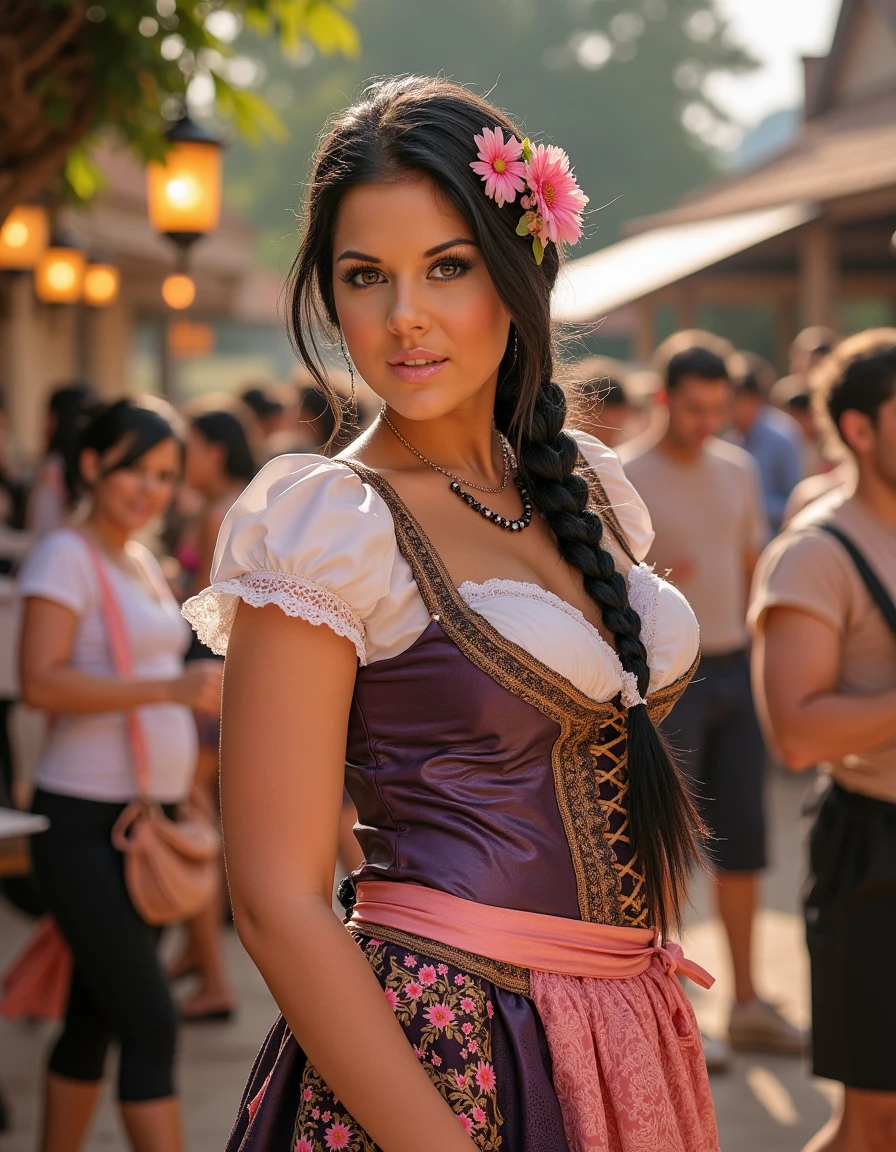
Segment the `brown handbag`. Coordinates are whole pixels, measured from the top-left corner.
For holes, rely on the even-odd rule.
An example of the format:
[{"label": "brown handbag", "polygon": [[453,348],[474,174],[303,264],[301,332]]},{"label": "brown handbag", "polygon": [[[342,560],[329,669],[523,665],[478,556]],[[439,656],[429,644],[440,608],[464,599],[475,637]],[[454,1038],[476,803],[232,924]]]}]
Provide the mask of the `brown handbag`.
[{"label": "brown handbag", "polygon": [[[182,806],[177,820],[169,819],[158,802],[152,799],[145,736],[137,710],[129,710],[126,717],[138,797],[122,811],[112,830],[112,843],[124,856],[125,880],[130,897],[138,913],[148,924],[157,925],[190,919],[209,905],[217,889],[221,838],[209,819],[198,809]],[[100,592],[102,611],[114,668],[122,676],[133,676],[133,661],[129,639],[120,608],[107,576],[97,546],[84,535],[89,550]]]}]

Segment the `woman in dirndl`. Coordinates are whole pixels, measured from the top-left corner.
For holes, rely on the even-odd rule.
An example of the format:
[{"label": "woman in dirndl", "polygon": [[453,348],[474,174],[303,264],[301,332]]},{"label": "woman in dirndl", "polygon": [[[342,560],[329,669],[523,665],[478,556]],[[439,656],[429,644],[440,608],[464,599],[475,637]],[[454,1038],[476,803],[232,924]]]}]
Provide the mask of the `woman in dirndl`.
[{"label": "woman in dirndl", "polygon": [[[221,528],[210,586],[183,609],[205,643],[226,654],[221,787],[227,857],[236,927],[282,1010],[256,1062],[228,1145],[231,1152],[311,1152],[320,1149],[449,1152],[718,1152],[717,1134],[699,1032],[676,973],[710,983],[666,936],[677,924],[688,872],[700,849],[700,821],[656,729],[694,673],[698,652],[697,622],[682,595],[642,563],[653,537],[648,513],[610,450],[594,437],[566,430],[566,397],[554,379],[549,305],[562,245],[579,239],[586,202],[561,148],[529,142],[502,112],[444,79],[409,77],[377,82],[334,123],[319,150],[310,185],[306,228],[291,280],[290,324],[297,351],[322,388],[328,385],[318,346],[328,334],[383,403],[375,424],[334,458],[295,454],[270,461],[231,510]],[[360,819],[355,829],[366,861],[342,889],[349,912],[343,925],[330,906],[344,774]]]}]

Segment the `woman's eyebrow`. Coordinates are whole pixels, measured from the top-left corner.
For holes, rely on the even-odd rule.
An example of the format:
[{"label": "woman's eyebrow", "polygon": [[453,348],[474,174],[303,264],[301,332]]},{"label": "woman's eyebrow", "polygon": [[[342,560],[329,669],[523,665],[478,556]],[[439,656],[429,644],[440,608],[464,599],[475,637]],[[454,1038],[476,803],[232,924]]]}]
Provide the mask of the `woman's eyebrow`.
[{"label": "woman's eyebrow", "polygon": [[[477,247],[478,246],[474,240],[464,237],[457,237],[442,243],[430,249],[423,253],[424,258],[432,257],[448,249],[461,245]],[[376,264],[383,262],[380,258],[354,250],[346,250],[337,257],[337,262],[348,259],[361,260]]]},{"label": "woman's eyebrow", "polygon": [[350,259],[363,260],[372,263],[379,263],[383,262],[379,258],[354,250],[346,250],[336,259],[339,261]]},{"label": "woman's eyebrow", "polygon": [[450,248],[461,245],[477,247],[478,246],[474,240],[463,237],[457,237],[434,247],[428,250],[423,254],[425,258],[434,256]]}]

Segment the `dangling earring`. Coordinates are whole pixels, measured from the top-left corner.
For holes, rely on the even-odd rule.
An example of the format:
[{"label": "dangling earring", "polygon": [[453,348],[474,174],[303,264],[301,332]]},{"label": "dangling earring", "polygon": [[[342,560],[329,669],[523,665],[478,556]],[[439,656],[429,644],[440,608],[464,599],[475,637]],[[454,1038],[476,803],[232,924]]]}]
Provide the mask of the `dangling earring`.
[{"label": "dangling earring", "polygon": [[347,365],[350,377],[351,387],[349,407],[352,414],[353,419],[357,419],[357,409],[354,368],[351,360],[342,334],[340,332],[340,344],[342,353]]},{"label": "dangling earring", "polygon": [[511,330],[513,335],[512,352],[512,358],[511,363],[508,367],[508,371],[516,366],[518,358],[518,339],[516,327],[512,323]]}]

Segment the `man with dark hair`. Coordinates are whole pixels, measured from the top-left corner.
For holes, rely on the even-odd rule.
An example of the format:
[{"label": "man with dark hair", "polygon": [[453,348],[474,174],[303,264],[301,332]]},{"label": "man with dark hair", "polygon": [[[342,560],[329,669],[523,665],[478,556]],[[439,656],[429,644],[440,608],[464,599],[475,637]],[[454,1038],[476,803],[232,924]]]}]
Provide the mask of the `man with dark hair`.
[{"label": "man with dark hair", "polygon": [[854,461],[855,481],[806,508],[766,550],[757,569],[750,623],[755,635],[753,666],[760,710],[771,743],[788,766],[797,771],[820,763],[832,778],[811,835],[811,883],[805,906],[812,984],[814,1073],[845,1084],[844,1109],[805,1149],[813,1151],[896,1149],[896,988],[893,981],[896,926],[896,329],[879,329],[844,340],[811,377],[814,400],[831,436]]},{"label": "man with dark hair", "polygon": [[[756,463],[744,450],[717,437],[730,420],[731,388],[726,362],[731,347],[707,333],[691,332],[672,336],[656,353],[665,386],[659,398],[668,411],[667,427],[658,440],[633,442],[621,451],[627,473],[650,510],[656,537],[649,558],[679,586],[698,616],[703,656],[700,671],[666,721],[665,729],[695,787],[695,795],[712,836],[711,851],[718,908],[727,934],[734,974],[735,1000],[729,1023],[729,1040],[738,1048],[798,1053],[804,1050],[805,1038],[770,1005],[757,997],[753,979],[752,942],[759,874],[766,864],[763,777],[766,753],[751,696],[745,616],[752,569],[768,536]],[[707,1062],[717,1068],[725,1064],[725,1050],[707,1044]]]},{"label": "man with dark hair", "polygon": [[770,413],[757,372],[748,354],[738,353],[728,364],[732,372],[733,400],[731,422],[728,438],[749,452],[757,464],[761,481],[765,512],[773,532],[779,531],[790,494],[802,477],[802,461],[796,443],[802,432],[797,424],[788,420],[790,436],[775,422],[787,419],[781,412]]}]

